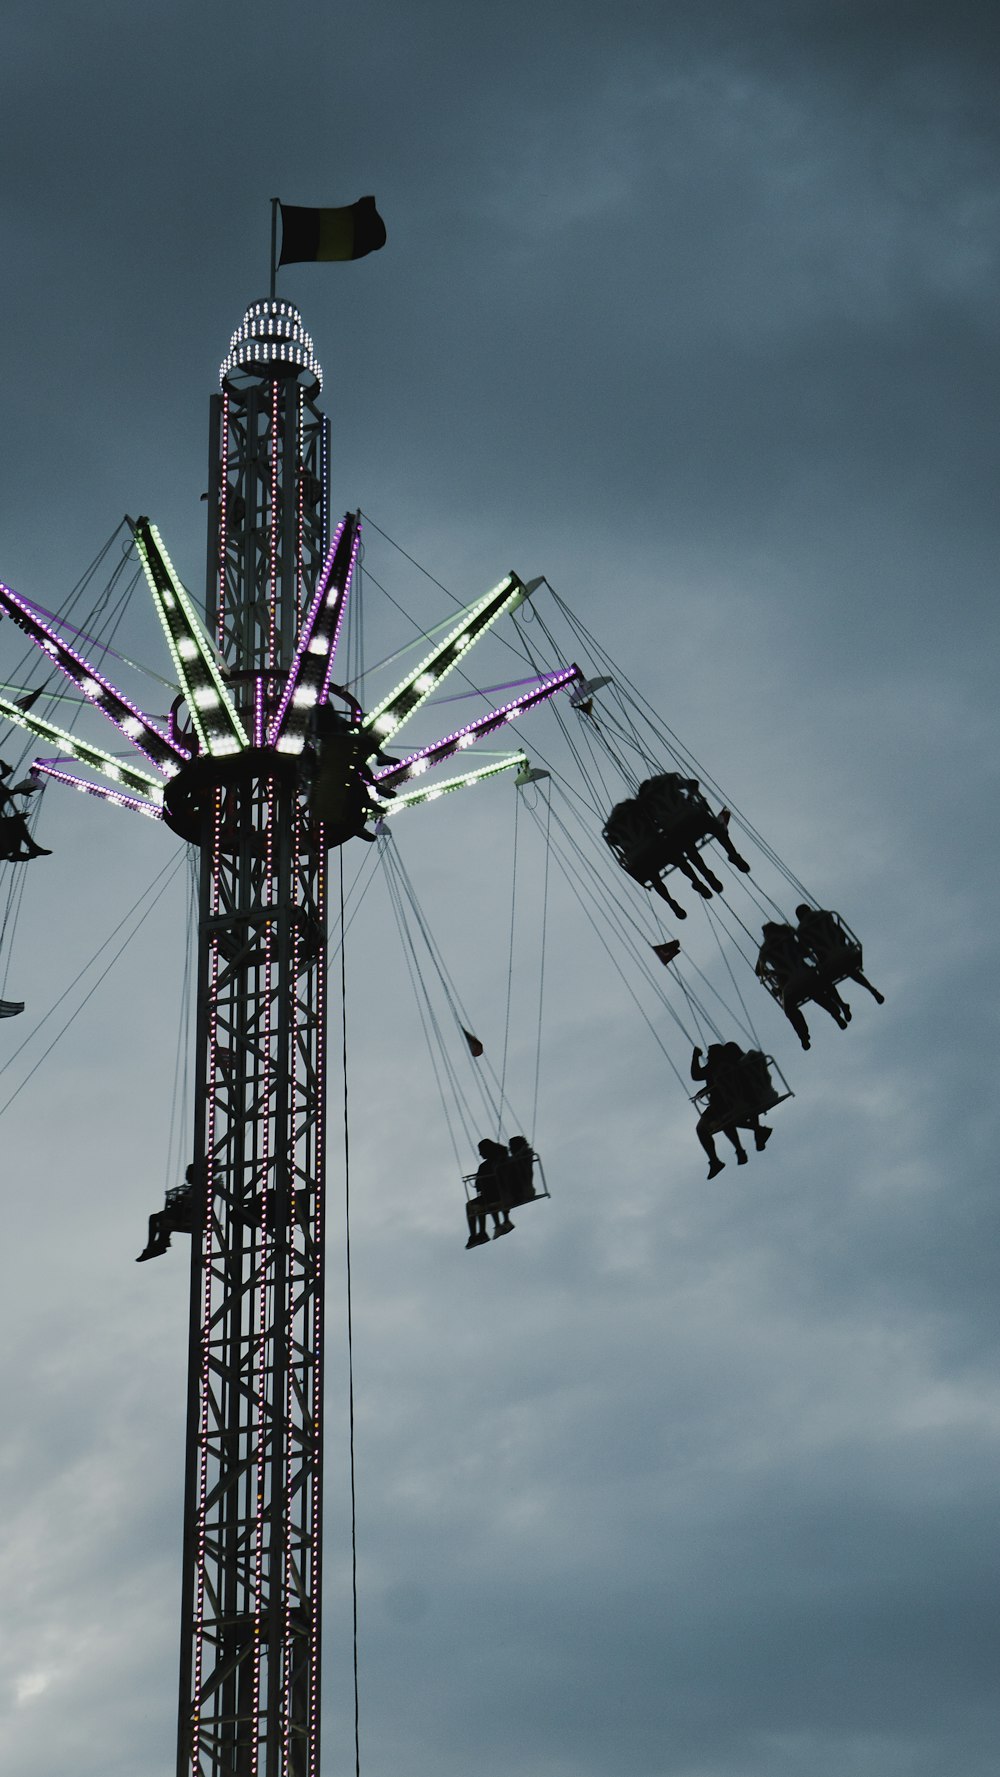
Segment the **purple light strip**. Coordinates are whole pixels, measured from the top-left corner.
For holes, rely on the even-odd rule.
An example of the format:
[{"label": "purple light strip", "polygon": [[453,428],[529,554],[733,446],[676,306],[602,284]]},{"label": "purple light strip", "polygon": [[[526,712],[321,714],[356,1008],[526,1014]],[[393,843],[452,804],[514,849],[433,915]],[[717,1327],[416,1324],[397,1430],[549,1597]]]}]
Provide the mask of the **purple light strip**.
[{"label": "purple light strip", "polygon": [[560,689],[583,678],[581,669],[574,665],[536,682],[533,689],[435,743],[413,754],[398,764],[386,767],[373,773],[374,782],[390,786],[416,775],[449,757],[462,748],[552,696]]},{"label": "purple light strip", "polygon": [[[135,670],[154,678],[167,689],[174,691],[180,689],[174,681],[166,679],[105,643],[101,642],[86,631],[70,623],[66,619],[58,618],[60,628],[91,645],[103,655],[108,655]],[[47,616],[51,615],[45,609],[23,595],[18,595],[23,599],[23,603],[36,615]]]},{"label": "purple light strip", "polygon": [[264,743],[265,711],[267,684],[267,674],[259,674],[256,678],[254,684],[254,748],[262,748]]},{"label": "purple light strip", "polygon": [[170,775],[189,759],[190,755],[161,732],[146,714],[130,703],[115,686],[62,639],[51,625],[55,622],[50,613],[43,613],[49,622],[43,622],[11,588],[0,582],[0,606],[30,638],[46,652],[60,669],[95,707],[119,728],[127,740],[161,770],[167,765]]},{"label": "purple light strip", "polygon": [[41,760],[34,760],[33,769],[56,781],[125,809],[142,814],[157,820],[163,820],[162,809],[152,802],[145,799],[126,795],[109,787],[96,784],[60,770]]},{"label": "purple light strip", "polygon": [[327,656],[324,674],[318,702],[322,704],[327,697],[332,676],[333,667],[348,601],[354,568],[360,545],[360,524],[356,520],[350,559],[343,587],[335,607],[335,626],[329,651]]},{"label": "purple light strip", "polygon": [[[326,606],[328,588],[340,543],[348,520],[346,516],[338,525],[322,568],[313,599],[304,626],[301,631],[281,701],[268,735],[268,744],[273,747],[283,730],[287,712],[298,684],[304,661],[308,658],[315,629]],[[336,627],[328,663],[328,675],[332,668],[332,661],[335,654],[357,546],[356,540],[344,586],[339,595],[340,610],[336,610]]]},{"label": "purple light strip", "polygon": [[507,690],[515,690],[522,686],[537,685],[538,681],[536,677],[531,677],[489,686],[471,688],[463,692],[444,697],[429,699],[426,708],[436,708],[455,701],[462,701],[478,695],[484,696]]}]

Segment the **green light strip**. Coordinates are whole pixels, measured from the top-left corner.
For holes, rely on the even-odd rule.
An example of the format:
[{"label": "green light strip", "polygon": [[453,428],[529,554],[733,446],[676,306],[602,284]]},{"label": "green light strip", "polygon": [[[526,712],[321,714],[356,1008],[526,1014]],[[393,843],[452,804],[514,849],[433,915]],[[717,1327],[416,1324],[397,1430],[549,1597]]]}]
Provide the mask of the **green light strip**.
[{"label": "green light strip", "polygon": [[390,818],[405,808],[436,799],[443,795],[462,788],[473,786],[477,783],[504,771],[525,765],[528,757],[522,752],[506,757],[501,761],[451,779],[446,779],[422,789],[398,794],[392,803],[381,809],[380,813],[383,818]]},{"label": "green light strip", "polygon": [[134,538],[201,749],[216,757],[246,749],[248,739],[221,672],[213,647],[194,607],[167,554],[156,526],[144,517],[137,520]]},{"label": "green light strip", "polygon": [[539,581],[526,586],[512,570],[492,591],[465,610],[442,642],[384,699],[365,718],[364,727],[375,735],[380,745],[384,744],[427,699],[472,647],[502,615],[532,593]]},{"label": "green light strip", "polygon": [[139,768],[122,764],[110,754],[79,739],[48,721],[23,711],[4,697],[0,695],[0,716],[16,724],[38,739],[55,744],[62,752],[89,765],[115,785],[124,785],[150,796],[156,802],[162,801],[163,783]]}]

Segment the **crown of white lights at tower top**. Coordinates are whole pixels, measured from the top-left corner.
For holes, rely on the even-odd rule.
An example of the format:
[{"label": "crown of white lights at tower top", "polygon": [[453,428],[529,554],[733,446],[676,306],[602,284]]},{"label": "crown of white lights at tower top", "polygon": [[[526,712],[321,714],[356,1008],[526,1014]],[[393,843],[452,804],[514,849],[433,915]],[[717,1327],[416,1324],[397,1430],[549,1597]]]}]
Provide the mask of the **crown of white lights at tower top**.
[{"label": "crown of white lights at tower top", "polygon": [[237,370],[256,375],[272,375],[283,369],[295,372],[304,372],[315,378],[318,390],[322,388],[323,374],[311,337],[303,326],[300,312],[296,305],[286,299],[264,298],[250,305],[239,328],[231,335],[229,352],[219,368],[220,385]]}]

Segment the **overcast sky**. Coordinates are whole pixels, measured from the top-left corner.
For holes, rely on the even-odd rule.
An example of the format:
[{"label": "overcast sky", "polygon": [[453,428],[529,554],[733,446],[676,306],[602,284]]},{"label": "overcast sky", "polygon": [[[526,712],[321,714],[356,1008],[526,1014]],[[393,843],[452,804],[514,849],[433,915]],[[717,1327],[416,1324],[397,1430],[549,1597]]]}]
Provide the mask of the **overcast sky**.
[{"label": "overcast sky", "polygon": [[[740,986],[793,1088],[766,1154],[707,1183],[685,1096],[555,873],[538,1128],[552,1200],[523,1211],[514,1238],[466,1254],[461,1192],[383,885],[375,883],[348,938],[362,1765],[373,1777],[987,1777],[997,1766],[996,1064],[997,18],[984,4],[856,0],[462,5],[171,4],[7,0],[2,43],[5,454],[0,495],[0,579],[56,610],[125,512],[151,514],[188,585],[203,588],[208,396],[245,304],[267,291],[269,200],[334,205],[374,191],[389,232],[386,250],[354,266],[288,267],[278,290],[299,302],[326,372],[335,510],[356,506],[463,600],[516,571],[548,578],[821,904],[840,908],[862,936],[883,1009],[857,989],[847,1034],[818,1012],[809,1056],[745,970]],[[13,1054],[180,846],[166,831],[50,787],[6,987],[29,1008],[0,1030],[4,1213],[0,1748],[18,1777],[163,1777],[174,1760],[186,1342],[186,1247],[137,1269],[146,1222],[187,1142],[171,1107],[185,945],[185,867],[37,1072],[73,998]],[[514,791],[505,781],[399,819],[397,842],[462,994],[494,1054],[504,1035]],[[353,1772],[342,1214],[330,1251],[324,1777]],[[513,1102],[531,1107],[539,868],[527,822],[511,1069]],[[427,625],[449,608],[369,526],[366,567]],[[682,1072],[690,1054],[667,1018],[659,1032]],[[23,651],[5,623],[0,677]],[[339,1203],[343,1154],[331,1136],[331,1179]]]}]

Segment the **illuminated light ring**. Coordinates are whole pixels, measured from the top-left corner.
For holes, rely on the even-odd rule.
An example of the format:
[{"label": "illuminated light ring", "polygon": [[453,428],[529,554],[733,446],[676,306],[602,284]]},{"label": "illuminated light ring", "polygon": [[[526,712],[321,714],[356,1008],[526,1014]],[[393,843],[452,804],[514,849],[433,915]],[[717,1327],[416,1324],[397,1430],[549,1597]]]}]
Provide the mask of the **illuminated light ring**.
[{"label": "illuminated light ring", "polygon": [[[328,590],[345,530],[349,524],[357,525],[351,515],[346,515],[337,527],[317,583],[316,589],[305,623],[300,633],[282,698],[268,734],[268,745],[275,746],[283,732],[287,714],[305,662],[309,659],[310,645],[318,625],[322,634],[321,619],[327,610],[334,611],[337,607],[336,600],[333,606],[327,606]],[[337,589],[339,602],[344,600],[356,551],[356,543],[343,585]],[[338,615],[334,640],[334,652],[339,634],[341,620]]]},{"label": "illuminated light ring", "polygon": [[446,794],[465,787],[473,787],[478,783],[500,772],[527,764],[527,757],[522,751],[458,777],[442,780],[423,789],[401,793],[390,803],[380,809],[380,818],[390,818],[407,808],[429,801],[433,801]]},{"label": "illuminated light ring", "polygon": [[[30,638],[46,652],[67,678],[79,688],[85,697],[122,732],[129,741],[166,775],[187,761],[191,755],[161,732],[146,714],[128,701],[116,687],[59,637],[58,632],[42,621],[12,589],[0,582],[0,606]],[[130,733],[123,725],[129,719],[139,727]]]},{"label": "illuminated light ring", "polygon": [[106,752],[78,739],[45,719],[23,711],[0,695],[0,715],[21,727],[38,739],[58,746],[63,754],[87,764],[115,783],[121,783],[132,789],[152,795],[162,794],[162,782],[133,765],[122,763]]},{"label": "illuminated light ring", "polygon": [[136,546],[201,748],[212,754],[230,752],[247,745],[247,737],[209,642],[189,597],[165,549],[158,529],[148,518],[141,518],[134,529]]},{"label": "illuminated light ring", "polygon": [[[510,608],[524,598],[527,588],[512,571],[489,593],[464,611],[445,639],[385,698],[366,717],[364,726],[373,732],[380,744],[389,739],[418,708],[478,639]],[[417,680],[425,681],[425,690],[416,691]]]},{"label": "illuminated light ring", "polygon": [[61,771],[40,760],[36,760],[32,769],[57,782],[103,800],[111,804],[159,821],[163,819],[162,806],[142,798],[128,796],[108,786],[95,784],[89,781]]},{"label": "illuminated light ring", "polygon": [[303,327],[299,310],[291,303],[268,299],[250,305],[239,328],[231,336],[229,352],[220,367],[220,384],[224,387],[226,378],[234,371],[267,372],[274,365],[298,372],[303,370],[315,378],[319,390],[322,386],[323,373],[310,336]]},{"label": "illuminated light ring", "polygon": [[547,700],[565,686],[582,678],[581,669],[574,665],[538,681],[532,689],[454,732],[441,740],[411,755],[400,763],[382,768],[372,773],[376,786],[383,784],[390,786],[426,770],[538,704]]}]

